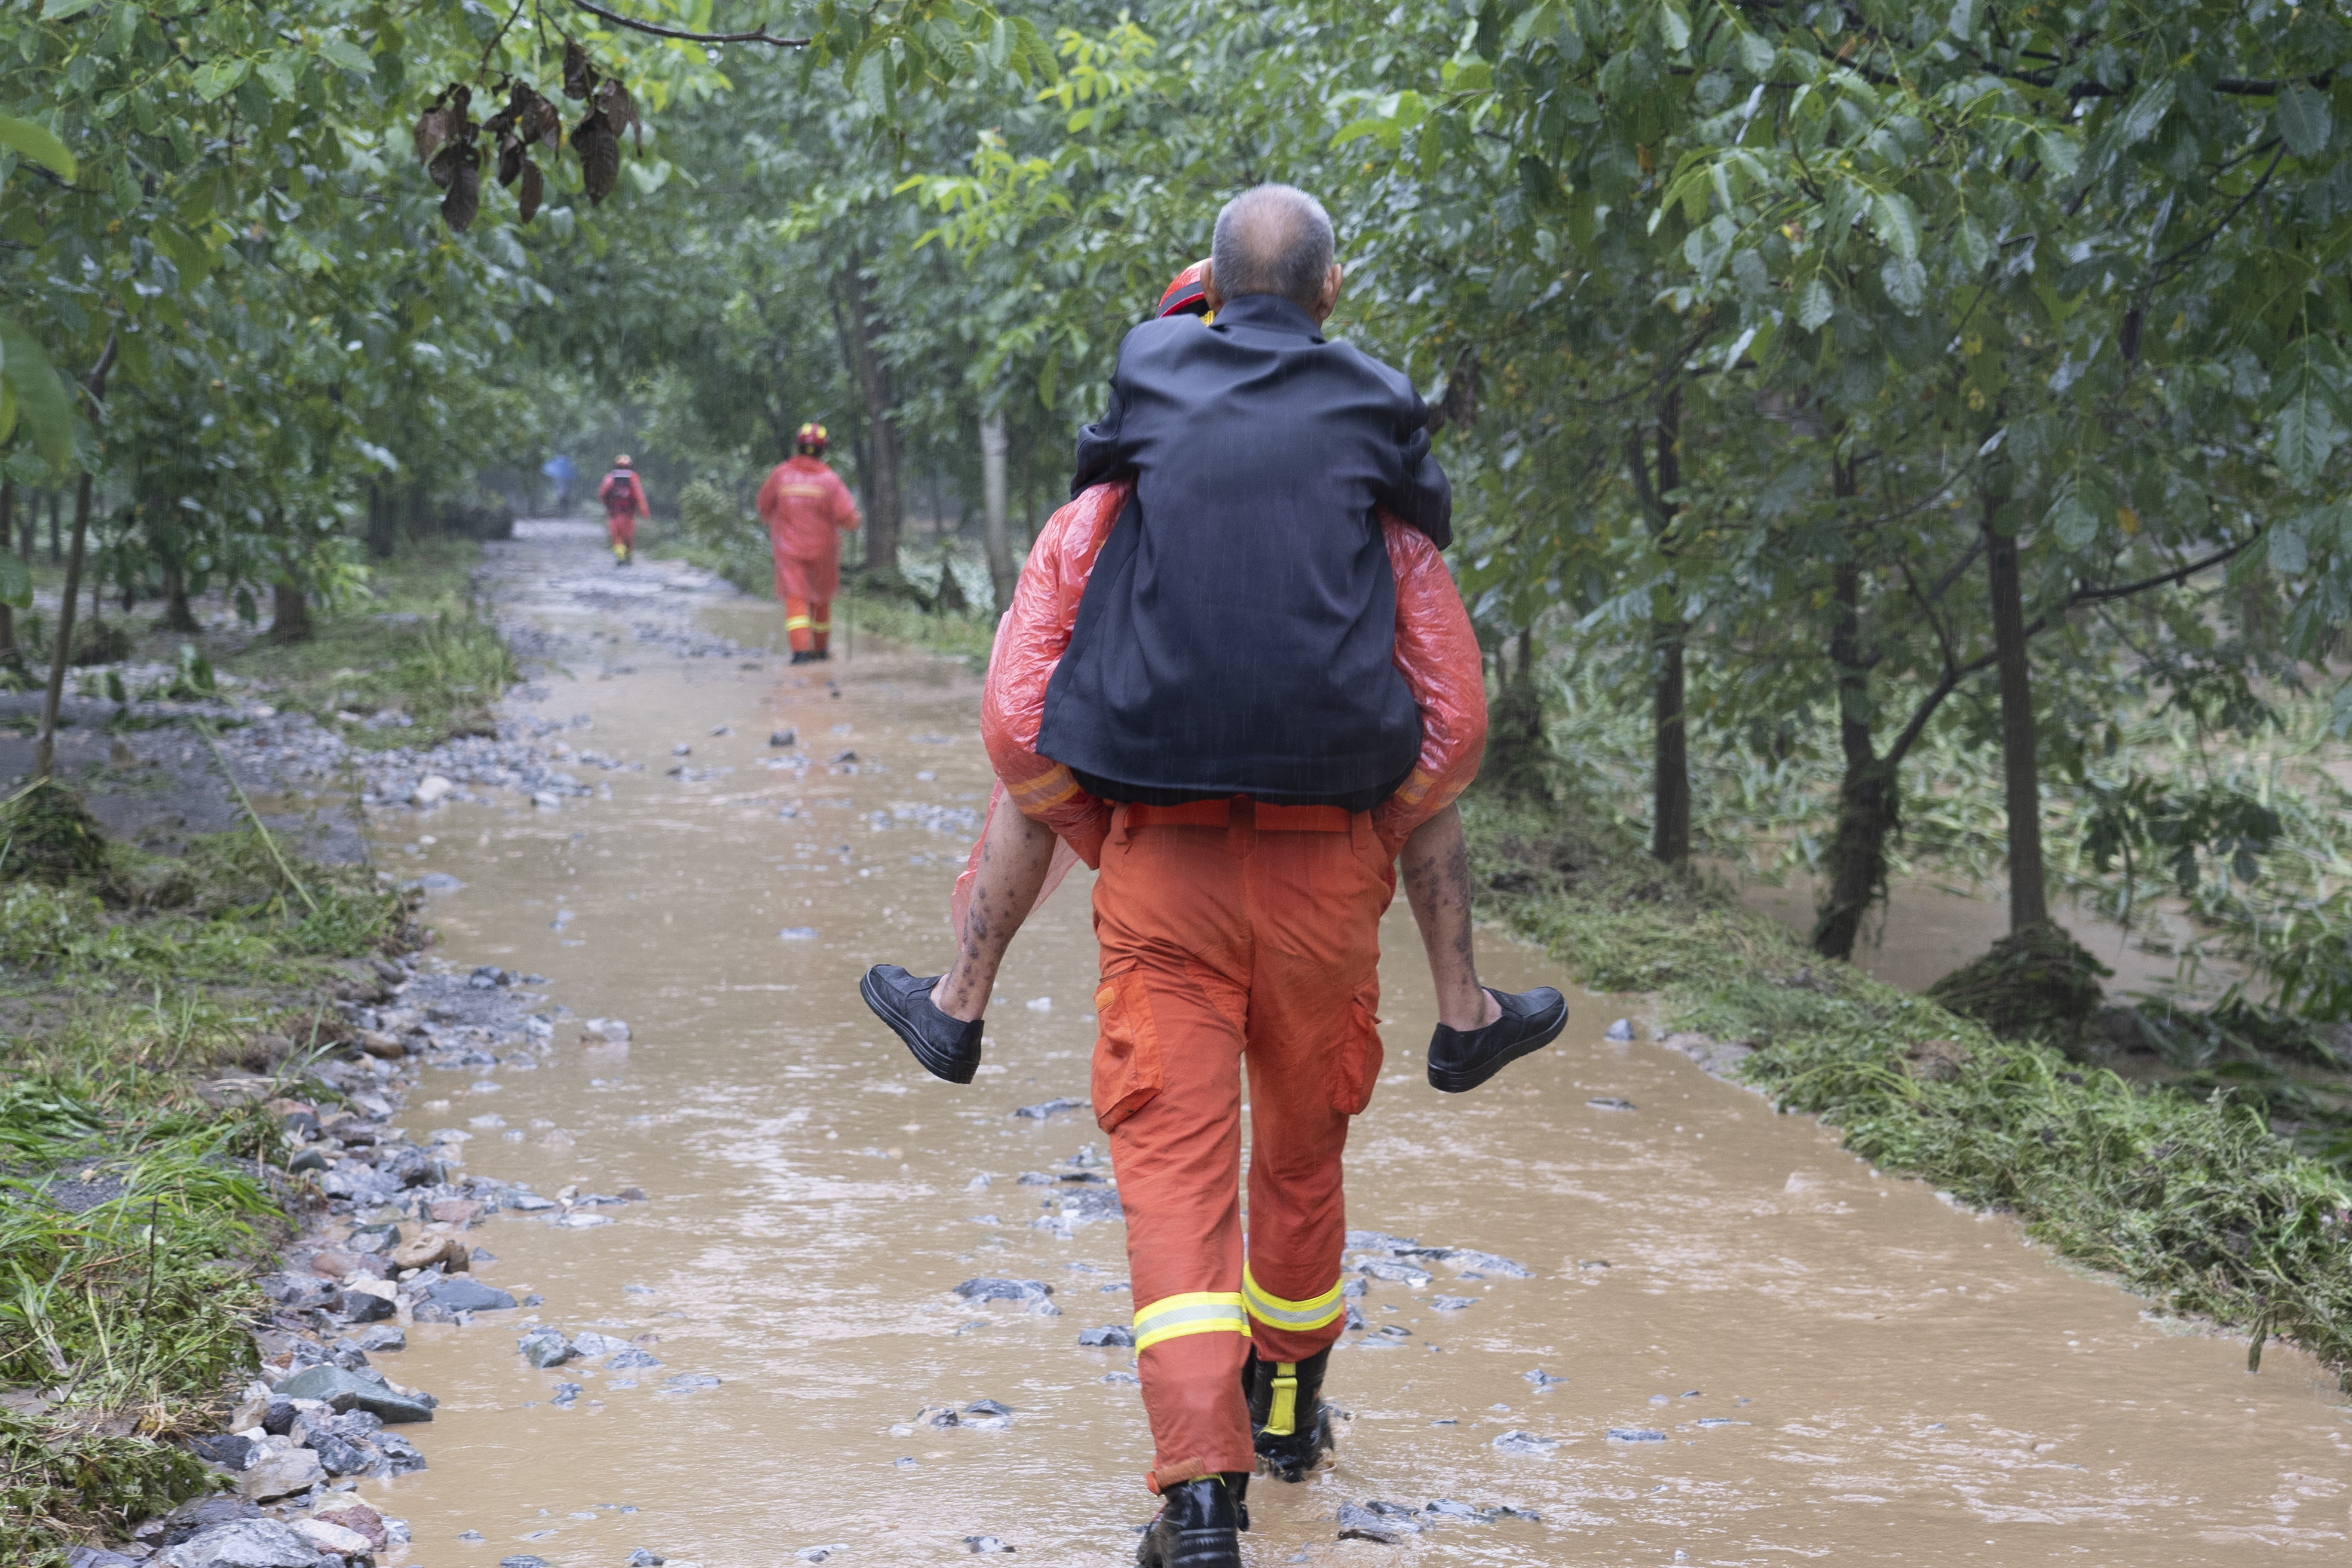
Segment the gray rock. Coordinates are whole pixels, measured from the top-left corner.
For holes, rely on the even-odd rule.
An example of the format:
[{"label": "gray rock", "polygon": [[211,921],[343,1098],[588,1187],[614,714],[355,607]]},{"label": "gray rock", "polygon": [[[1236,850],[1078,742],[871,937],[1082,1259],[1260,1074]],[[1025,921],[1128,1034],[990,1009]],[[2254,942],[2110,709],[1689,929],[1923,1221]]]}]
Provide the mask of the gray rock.
[{"label": "gray rock", "polygon": [[313,1276],[278,1273],[262,1276],[257,1282],[266,1296],[280,1305],[296,1310],[324,1307],[338,1295],[338,1289],[331,1281]]},{"label": "gray rock", "polygon": [[1480,1522],[1491,1522],[1497,1517],[1495,1513],[1453,1500],[1437,1500],[1428,1504],[1425,1512],[1434,1515],[1469,1520]]},{"label": "gray rock", "polygon": [[421,1452],[404,1437],[387,1432],[371,1439],[383,1459],[386,1472],[394,1475],[404,1474],[427,1468],[427,1463]]},{"label": "gray rock", "polygon": [[518,1303],[510,1294],[459,1276],[436,1280],[425,1292],[426,1298],[436,1305],[448,1311],[474,1311],[513,1309]]},{"label": "gray rock", "polygon": [[141,1560],[105,1550],[85,1546],[77,1546],[68,1550],[66,1560],[68,1568],[139,1568]]},{"label": "gray rock", "polygon": [[508,1194],[502,1200],[502,1206],[519,1212],[539,1212],[552,1209],[558,1206],[554,1201],[534,1193],[518,1191]]},{"label": "gray rock", "polygon": [[1638,1109],[1634,1103],[1622,1098],[1611,1096],[1590,1097],[1586,1102],[1590,1108],[1615,1111],[1631,1111]]},{"label": "gray rock", "polygon": [[583,1385],[575,1383],[565,1382],[557,1384],[551,1401],[556,1407],[572,1408],[584,1390]]},{"label": "gray rock", "polygon": [[1522,1373],[1523,1379],[1528,1382],[1539,1392],[1565,1384],[1569,1380],[1550,1374],[1543,1369],[1538,1368]]},{"label": "gray rock", "polygon": [[1481,1275],[1521,1279],[1533,1277],[1533,1271],[1507,1258],[1487,1252],[1465,1248],[1448,1248],[1444,1255],[1447,1260],[1465,1271],[1474,1271]]},{"label": "gray rock", "polygon": [[542,1558],[530,1554],[513,1554],[500,1559],[499,1568],[551,1568]]},{"label": "gray rock", "polygon": [[661,1568],[667,1559],[647,1548],[638,1548],[631,1552],[624,1561],[625,1568]]},{"label": "gray rock", "polygon": [[365,1473],[373,1469],[379,1461],[372,1447],[330,1433],[313,1436],[310,1447],[329,1476],[342,1476]]},{"label": "gray rock", "polygon": [[1477,1304],[1476,1298],[1442,1296],[1432,1297],[1430,1305],[1435,1310],[1442,1311],[1458,1311]]},{"label": "gray rock", "polygon": [[239,1521],[261,1517],[261,1511],[257,1505],[240,1497],[215,1493],[200,1497],[179,1505],[163,1517],[158,1545],[175,1546],[212,1528]]},{"label": "gray rock", "polygon": [[964,1544],[969,1552],[974,1553],[1011,1552],[1017,1549],[991,1535],[975,1535],[964,1538]]},{"label": "gray rock", "polygon": [[1612,1442],[1633,1443],[1665,1442],[1665,1435],[1660,1431],[1648,1429],[1612,1428],[1607,1430],[1607,1439]]},{"label": "gray rock", "polygon": [[1134,1337],[1131,1328],[1119,1325],[1106,1325],[1082,1331],[1077,1341],[1082,1347],[1092,1348],[1110,1347],[1133,1348]]},{"label": "gray rock", "polygon": [[1393,1255],[1417,1252],[1421,1249],[1416,1240],[1396,1237],[1386,1233],[1364,1230],[1347,1230],[1344,1239],[1346,1247],[1351,1250],[1385,1252]]},{"label": "gray rock", "polygon": [[956,1425],[987,1430],[1002,1429],[1011,1424],[1013,1413],[1010,1407],[992,1399],[982,1399],[967,1405],[956,1413]]},{"label": "gray rock", "polygon": [[1616,1043],[1631,1042],[1634,1037],[1633,1028],[1629,1019],[1621,1018],[1612,1022],[1604,1033],[1604,1040]]},{"label": "gray rock", "polygon": [[1406,1264],[1387,1259],[1370,1259],[1358,1266],[1363,1274],[1387,1281],[1417,1284],[1427,1282],[1433,1278],[1429,1271]]},{"label": "gray rock", "polygon": [[580,1352],[560,1330],[542,1326],[531,1330],[519,1339],[518,1349],[527,1362],[534,1367],[544,1370],[552,1368],[576,1357]]},{"label": "gray rock", "polygon": [[656,1367],[664,1364],[659,1359],[642,1348],[631,1346],[611,1355],[605,1365],[610,1370],[626,1370]]},{"label": "gray rock", "polygon": [[1012,1113],[1015,1118],[1044,1121],[1060,1113],[1089,1108],[1091,1102],[1086,1100],[1062,1097],[1027,1106],[1018,1108]]},{"label": "gray rock", "polygon": [[352,1289],[341,1292],[338,1310],[348,1323],[367,1324],[389,1319],[396,1313],[396,1306],[391,1299],[367,1291]]},{"label": "gray rock", "polygon": [[199,1459],[236,1471],[242,1471],[249,1465],[257,1450],[250,1439],[230,1433],[193,1437],[188,1446]]},{"label": "gray rock", "polygon": [[321,1556],[285,1525],[270,1519],[249,1519],[208,1529],[164,1552],[162,1562],[171,1568],[320,1568]]},{"label": "gray rock", "polygon": [[278,1383],[274,1392],[280,1397],[289,1399],[314,1399],[325,1402],[340,1413],[356,1408],[366,1410],[390,1424],[429,1422],[433,1419],[432,1405],[423,1397],[398,1393],[381,1382],[371,1382],[364,1375],[324,1364],[306,1370]]},{"label": "gray rock", "polygon": [[364,1352],[399,1352],[406,1348],[404,1331],[386,1322],[369,1326],[349,1342]]},{"label": "gray rock", "polygon": [[1502,1434],[1494,1439],[1491,1446],[1499,1452],[1524,1455],[1548,1455],[1559,1446],[1558,1440],[1517,1429]]},{"label": "gray rock", "polygon": [[951,1293],[970,1302],[980,1303],[999,1300],[1032,1303],[1041,1301],[1054,1294],[1050,1284],[1036,1280],[1016,1280],[994,1278],[976,1278],[959,1284]]},{"label": "gray rock", "polygon": [[661,1384],[659,1392],[687,1394],[720,1385],[722,1381],[718,1375],[698,1373],[674,1374]]},{"label": "gray rock", "polygon": [[238,1490],[243,1497],[260,1503],[306,1491],[328,1479],[318,1456],[309,1448],[297,1448],[285,1451],[257,1455],[239,1477]]}]

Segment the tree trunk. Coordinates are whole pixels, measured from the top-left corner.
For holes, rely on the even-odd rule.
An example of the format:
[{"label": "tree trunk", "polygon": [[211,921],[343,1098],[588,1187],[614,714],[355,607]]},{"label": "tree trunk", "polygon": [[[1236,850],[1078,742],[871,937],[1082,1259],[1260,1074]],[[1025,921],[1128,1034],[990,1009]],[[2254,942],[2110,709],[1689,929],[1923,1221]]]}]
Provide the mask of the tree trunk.
[{"label": "tree trunk", "polygon": [[394,555],[396,544],[396,520],[392,503],[379,482],[371,479],[368,488],[366,540],[370,553],[378,559],[389,559]]},{"label": "tree trunk", "polygon": [[164,629],[177,633],[193,634],[201,632],[202,626],[194,616],[189,599],[184,569],[173,562],[164,568],[164,592],[166,609],[163,623]]},{"label": "tree trunk", "polygon": [[1837,609],[1830,641],[1830,658],[1836,673],[1840,742],[1844,762],[1836,826],[1830,851],[1830,879],[1811,937],[1816,952],[1828,958],[1850,959],[1866,910],[1885,890],[1886,841],[1900,816],[1895,767],[1877,756],[1874,744],[1868,671],[1859,636],[1860,565],[1850,561],[1835,568],[1832,588]]},{"label": "tree trunk", "polygon": [[1007,441],[1004,422],[1001,412],[992,411],[982,418],[981,437],[985,517],[985,550],[993,589],[994,611],[1000,617],[1010,606],[1016,579],[1008,537]]},{"label": "tree trunk", "polygon": [[62,491],[52,489],[49,495],[47,538],[49,554],[52,565],[63,561],[63,548],[61,542],[60,513]]},{"label": "tree trunk", "polygon": [[313,630],[306,595],[300,587],[280,582],[273,585],[273,621],[268,635],[272,641],[282,644],[307,641],[312,637]]},{"label": "tree trunk", "polygon": [[[1685,641],[1688,627],[1680,614],[1678,597],[1668,613],[1654,616],[1652,629],[1654,676],[1654,858],[1669,865],[1684,863],[1689,853],[1691,797],[1685,712]],[[1679,488],[1679,384],[1675,385],[1661,405],[1656,431],[1656,507],[1653,510],[1654,531],[1663,534],[1681,508],[1673,498]]]},{"label": "tree trunk", "polygon": [[[24,673],[25,662],[16,639],[14,606],[0,601],[0,666],[19,674]],[[16,488],[13,479],[0,479],[0,546],[12,545],[16,538],[15,524]]]},{"label": "tree trunk", "polygon": [[899,542],[903,519],[900,442],[893,411],[894,395],[889,371],[875,345],[881,328],[870,314],[856,259],[841,274],[841,287],[847,312],[843,337],[865,408],[868,447],[864,476],[866,489],[866,570],[868,575],[898,576]]},{"label": "tree trunk", "polygon": [[[55,649],[48,674],[37,736],[32,777],[37,783],[53,778],[57,724],[69,658],[93,492],[93,476],[85,469],[77,482],[75,511]],[[86,381],[94,406],[103,409],[106,381],[117,352],[117,341],[112,333]]]},{"label": "tree trunk", "polygon": [[2037,743],[2025,624],[2022,609],[2018,543],[2014,532],[2004,535],[1998,525],[1999,499],[1988,491],[1982,498],[1983,523],[1991,593],[1990,615],[1999,683],[2007,821],[2011,932],[2021,932],[2049,921],[2040,822]]}]

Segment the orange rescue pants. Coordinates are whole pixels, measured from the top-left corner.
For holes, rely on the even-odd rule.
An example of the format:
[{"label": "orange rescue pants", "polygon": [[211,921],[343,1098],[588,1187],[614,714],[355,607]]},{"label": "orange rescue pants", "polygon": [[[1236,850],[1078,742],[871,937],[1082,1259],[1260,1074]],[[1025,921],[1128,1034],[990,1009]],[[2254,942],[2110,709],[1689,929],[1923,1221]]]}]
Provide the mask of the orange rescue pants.
[{"label": "orange rescue pants", "polygon": [[631,511],[609,511],[607,518],[609,541],[613,544],[627,550],[633,550],[635,531],[637,520],[636,512]]},{"label": "orange rescue pants", "polygon": [[786,596],[784,601],[789,647],[794,652],[826,651],[830,628],[829,602]]},{"label": "orange rescue pants", "polygon": [[[1155,1447],[1152,1489],[1211,1473],[1253,1470],[1255,1456],[1239,1374],[1253,1343],[1264,1361],[1302,1361],[1335,1342],[1343,1328],[1340,1267],[1345,1228],[1341,1161],[1349,1119],[1366,1106],[1378,1076],[1378,923],[1394,893],[1394,868],[1366,816],[1330,807],[1270,807],[1239,798],[1171,807],[1118,806],[1102,858],[1094,904],[1103,976],[1096,999],[1101,1026],[1093,1065],[1093,1104],[1110,1147],[1127,1225],[1140,1384]],[[1252,1116],[1246,1258],[1240,1209],[1241,1082],[1245,1059]]]}]

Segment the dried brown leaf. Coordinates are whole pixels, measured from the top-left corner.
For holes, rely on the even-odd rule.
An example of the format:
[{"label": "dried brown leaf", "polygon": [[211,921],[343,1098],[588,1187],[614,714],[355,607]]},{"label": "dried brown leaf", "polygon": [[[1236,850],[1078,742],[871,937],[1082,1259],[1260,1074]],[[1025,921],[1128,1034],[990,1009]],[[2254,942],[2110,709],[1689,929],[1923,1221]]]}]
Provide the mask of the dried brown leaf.
[{"label": "dried brown leaf", "polygon": [[595,87],[598,74],[593,68],[585,52],[576,41],[567,38],[563,60],[564,89],[566,96],[576,100],[587,99]]},{"label": "dried brown leaf", "polygon": [[522,143],[510,135],[501,137],[499,142],[499,160],[497,178],[501,186],[510,186],[520,175],[524,161]]},{"label": "dried brown leaf", "polygon": [[593,204],[600,204],[613,190],[617,178],[620,155],[619,140],[600,112],[591,112],[573,129],[571,138],[572,148],[582,158],[584,187]]},{"label": "dried brown leaf", "polygon": [[607,79],[598,90],[597,105],[616,133],[638,124],[639,117],[632,98],[624,85],[617,79]]},{"label": "dried brown leaf", "polygon": [[527,224],[531,221],[540,208],[543,195],[543,179],[536,163],[525,160],[522,165],[519,195],[520,221]]},{"label": "dried brown leaf", "polygon": [[446,110],[437,100],[416,121],[414,132],[415,155],[420,162],[429,162],[436,151],[447,139],[449,127]]},{"label": "dried brown leaf", "polygon": [[453,141],[443,145],[427,164],[428,175],[436,185],[446,190],[451,188],[458,169],[473,151],[469,145]]},{"label": "dried brown leaf", "polygon": [[478,155],[471,146],[467,146],[441,205],[441,215],[453,232],[462,233],[470,226],[479,210],[479,182]]}]

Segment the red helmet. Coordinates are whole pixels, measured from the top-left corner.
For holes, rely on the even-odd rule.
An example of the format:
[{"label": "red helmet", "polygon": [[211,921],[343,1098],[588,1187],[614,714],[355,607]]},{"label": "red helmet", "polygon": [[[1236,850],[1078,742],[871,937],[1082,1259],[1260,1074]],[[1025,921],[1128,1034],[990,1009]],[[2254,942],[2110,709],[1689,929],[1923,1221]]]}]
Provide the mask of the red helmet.
[{"label": "red helmet", "polygon": [[809,421],[799,427],[795,436],[795,448],[803,454],[816,455],[826,451],[829,447],[829,433],[822,424]]},{"label": "red helmet", "polygon": [[1160,298],[1154,313],[1156,319],[1179,314],[1189,314],[1206,317],[1210,312],[1206,299],[1206,276],[1210,263],[1205,259],[1186,267],[1174,277]]}]

